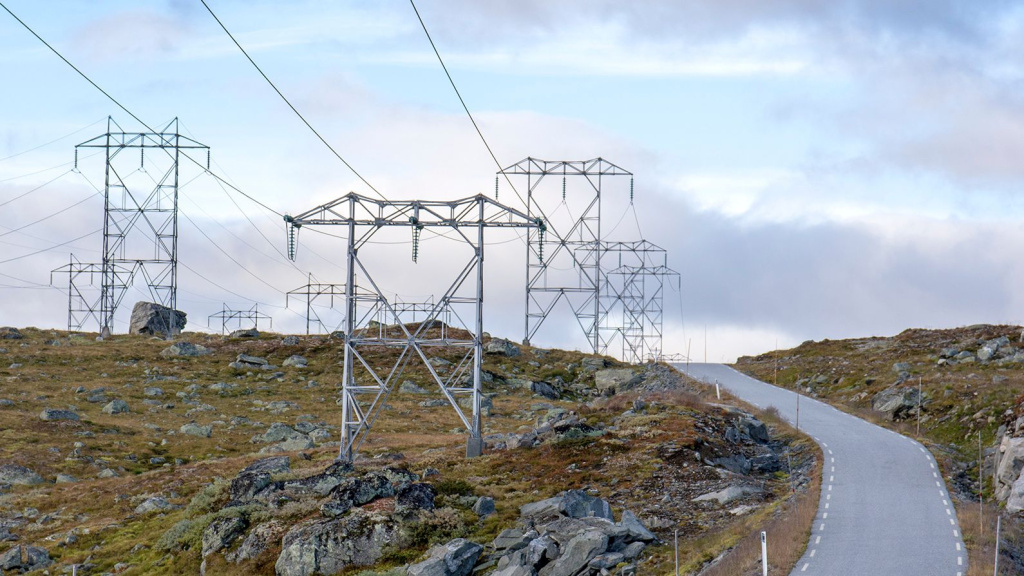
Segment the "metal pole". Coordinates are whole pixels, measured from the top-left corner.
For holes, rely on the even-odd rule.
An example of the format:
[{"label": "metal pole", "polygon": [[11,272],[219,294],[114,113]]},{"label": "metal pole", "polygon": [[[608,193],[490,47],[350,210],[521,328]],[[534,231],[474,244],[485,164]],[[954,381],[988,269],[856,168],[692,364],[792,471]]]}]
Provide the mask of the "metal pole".
[{"label": "metal pole", "polygon": [[999,570],[999,562],[1000,540],[1001,520],[1001,516],[997,516],[996,536],[995,545],[994,576],[998,576]]},{"label": "metal pole", "polygon": [[766,532],[762,530],[761,535],[762,564],[762,575],[767,576],[768,574],[767,544],[766,543]]},{"label": "metal pole", "polygon": [[353,460],[352,446],[355,436],[351,430],[349,421],[351,410],[350,406],[353,380],[353,360],[352,356],[353,336],[356,310],[354,285],[355,281],[356,250],[355,245],[355,198],[350,198],[349,203],[349,221],[348,226],[345,301],[346,306],[344,344],[344,354],[342,392],[342,433],[339,459],[350,462]]},{"label": "metal pole", "polygon": [[715,380],[716,398],[721,401],[720,390],[719,381],[717,379]]},{"label": "metal pole", "polygon": [[[533,232],[532,228],[527,228],[526,257],[526,272],[525,295],[525,308],[524,321],[525,327],[523,345],[530,346],[530,311],[531,297],[530,293],[531,281],[531,272],[530,261],[532,257],[532,253],[530,237]],[[527,190],[526,213],[528,218],[532,216],[532,175],[529,171],[527,174]],[[539,264],[543,265],[543,261]]]},{"label": "metal pole", "polygon": [[691,337],[687,342],[687,346],[686,363],[687,372],[689,375],[690,354],[692,341]]},{"label": "metal pole", "polygon": [[797,431],[801,430],[800,429],[800,394],[798,390],[796,393],[796,422],[795,426]]},{"label": "metal pole", "polygon": [[674,540],[675,562],[675,576],[679,576],[679,566],[678,543],[678,529],[675,529],[674,534]]},{"label": "metal pole", "polygon": [[484,259],[484,204],[482,199],[478,202],[479,214],[478,235],[476,253],[477,280],[476,285],[476,318],[474,346],[473,399],[472,429],[467,445],[467,457],[475,457],[481,455],[482,451],[481,406],[481,381],[482,359],[484,275],[483,269]]}]

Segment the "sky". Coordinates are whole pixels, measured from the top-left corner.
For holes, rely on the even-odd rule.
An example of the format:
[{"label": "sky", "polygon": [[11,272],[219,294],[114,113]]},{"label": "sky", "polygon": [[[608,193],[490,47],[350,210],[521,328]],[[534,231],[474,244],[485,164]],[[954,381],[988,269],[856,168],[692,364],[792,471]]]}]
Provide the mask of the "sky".
[{"label": "sky", "polygon": [[[556,160],[607,159],[633,173],[634,203],[626,179],[609,179],[603,189],[602,225],[609,240],[647,240],[667,250],[668,265],[681,274],[664,289],[664,352],[721,362],[815,339],[895,334],[907,328],[936,328],[982,323],[1024,323],[1024,232],[1018,224],[1024,215],[1024,3],[1007,1],[901,0],[512,1],[422,0],[417,7],[499,163],[506,167],[528,156]],[[389,199],[452,199],[494,192],[495,164],[464,113],[408,2],[207,1],[270,78],[346,161]],[[6,6],[117,100],[152,127],[179,118],[182,133],[210,147],[213,171],[277,213],[297,214],[350,192],[374,193],[318,140],[249,63],[199,1],[108,2],[3,0]],[[108,115],[128,132],[144,129],[0,10],[0,320],[3,325],[67,328],[67,277],[49,273],[75,258],[98,263],[102,245],[104,163],[84,149],[75,169],[75,145],[105,132]],[[182,168],[178,307],[189,314],[189,329],[219,332],[218,310],[254,307],[273,317],[275,332],[305,331],[304,306],[284,294],[309,282],[343,282],[344,241],[303,230],[294,264],[285,259],[285,232],[280,217],[190,166]],[[383,291],[413,302],[439,294],[470,253],[462,243],[425,233],[414,264],[409,229],[385,232],[363,253]],[[485,330],[522,340],[526,252],[517,233],[495,230],[486,244]],[[533,339],[537,345],[586,348],[584,335],[568,308],[560,306]],[[548,182],[552,213],[577,214],[586,194],[571,181],[567,205],[558,205],[558,179]],[[114,328],[124,332],[131,304],[147,297],[143,285],[127,292]],[[498,200],[521,209],[517,196],[503,181]]]}]

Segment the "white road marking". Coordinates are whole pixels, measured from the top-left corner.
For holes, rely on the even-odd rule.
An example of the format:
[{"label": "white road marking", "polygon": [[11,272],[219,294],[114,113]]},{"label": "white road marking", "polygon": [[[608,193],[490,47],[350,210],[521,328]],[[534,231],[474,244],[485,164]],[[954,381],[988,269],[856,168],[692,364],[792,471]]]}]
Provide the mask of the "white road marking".
[{"label": "white road marking", "polygon": [[943,499],[943,504],[944,506],[948,506],[949,505],[947,500]]},{"label": "white road marking", "polygon": [[809,565],[808,563],[805,563],[802,568],[801,571],[806,571]]},{"label": "white road marking", "polygon": [[816,545],[820,543],[821,539],[821,537],[820,535],[816,537],[815,543]]},{"label": "white road marking", "polygon": [[830,482],[834,482],[834,475],[830,475]]},{"label": "white road marking", "polygon": [[959,551],[961,550],[961,545],[958,541],[956,544],[956,550]]},{"label": "white road marking", "polygon": [[933,470],[935,467],[934,463],[930,463],[930,466]]},{"label": "white road marking", "polygon": [[828,513],[826,512],[827,513],[823,513],[823,519],[827,519]]},{"label": "white road marking", "polygon": [[827,501],[825,504],[825,508],[828,509],[830,505]]},{"label": "white road marking", "polygon": [[809,555],[809,557],[814,557],[816,552],[816,549],[812,549]]},{"label": "white road marking", "polygon": [[822,446],[826,448],[828,447],[828,444],[823,442],[822,441]]},{"label": "white road marking", "polygon": [[958,565],[962,565],[963,563],[963,558],[962,556],[958,556]]},{"label": "white road marking", "polygon": [[819,531],[823,531],[825,527],[825,523],[821,523],[819,527]]},{"label": "white road marking", "polygon": [[946,513],[951,516],[951,512],[949,508],[946,508]]},{"label": "white road marking", "polygon": [[954,537],[955,537],[959,538],[959,534],[958,530],[954,529],[953,531]]},{"label": "white road marking", "polygon": [[835,468],[833,465],[831,468],[831,472],[833,473],[835,472]]},{"label": "white road marking", "polygon": [[956,524],[954,520],[952,519],[950,519],[950,521],[951,525],[955,526]]},{"label": "white road marking", "polygon": [[834,453],[832,451],[830,448],[828,451],[830,455]]},{"label": "white road marking", "polygon": [[936,485],[941,487],[941,483],[937,481],[936,480]]}]

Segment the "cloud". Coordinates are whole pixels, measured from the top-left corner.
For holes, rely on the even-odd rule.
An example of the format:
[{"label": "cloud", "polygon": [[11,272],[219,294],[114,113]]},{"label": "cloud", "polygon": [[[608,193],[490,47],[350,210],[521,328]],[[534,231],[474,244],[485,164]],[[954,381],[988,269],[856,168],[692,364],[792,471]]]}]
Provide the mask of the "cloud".
[{"label": "cloud", "polygon": [[191,27],[188,22],[178,17],[147,10],[132,10],[112,14],[92,21],[81,27],[73,36],[71,40],[76,53],[83,54],[93,60],[100,61],[123,59],[147,59],[172,55],[179,51],[191,35]]}]

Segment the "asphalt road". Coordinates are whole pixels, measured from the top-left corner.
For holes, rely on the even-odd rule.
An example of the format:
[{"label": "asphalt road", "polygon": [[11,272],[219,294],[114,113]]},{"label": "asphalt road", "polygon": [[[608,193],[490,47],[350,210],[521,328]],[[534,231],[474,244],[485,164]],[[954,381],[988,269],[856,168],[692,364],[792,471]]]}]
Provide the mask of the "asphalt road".
[{"label": "asphalt road", "polygon": [[[967,573],[967,558],[955,511],[932,455],[918,442],[842,412],[824,403],[802,396],[799,409],[799,427],[818,441],[825,458],[820,504],[806,552],[793,571],[792,575],[851,576],[961,576]],[[796,394],[751,378],[722,364],[676,364],[678,369],[713,385],[716,380],[733,394],[758,407],[775,406],[783,417],[792,422],[796,420]]]}]

